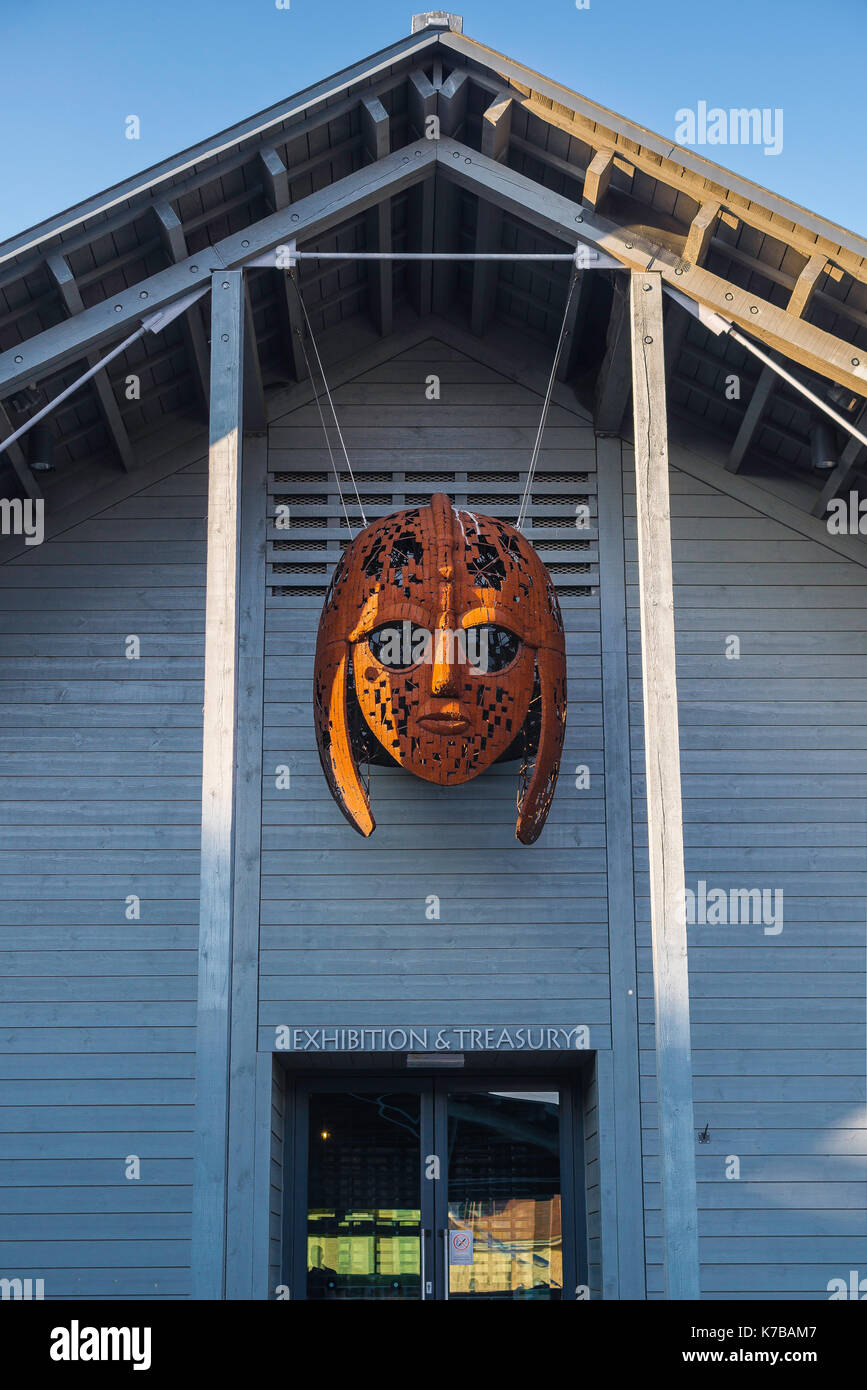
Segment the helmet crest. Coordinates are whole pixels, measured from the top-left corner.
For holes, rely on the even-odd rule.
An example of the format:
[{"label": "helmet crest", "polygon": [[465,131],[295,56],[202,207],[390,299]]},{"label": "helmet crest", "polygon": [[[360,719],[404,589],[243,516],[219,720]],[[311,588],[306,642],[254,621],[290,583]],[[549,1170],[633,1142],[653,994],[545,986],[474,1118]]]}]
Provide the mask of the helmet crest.
[{"label": "helmet crest", "polygon": [[523,843],[532,843],[542,830],[553,796],[565,730],[566,706],[565,642],[559,606],[550,576],[531,544],[515,528],[490,517],[455,508],[445,494],[436,494],[428,506],[397,512],[370,524],[352,541],[334,572],[320,619],[315,662],[314,708],[319,756],[333,796],[354,827],[367,837],[376,826],[358,768],[360,758],[395,762],[422,779],[439,784],[466,783],[503,757],[523,759],[516,834]]}]

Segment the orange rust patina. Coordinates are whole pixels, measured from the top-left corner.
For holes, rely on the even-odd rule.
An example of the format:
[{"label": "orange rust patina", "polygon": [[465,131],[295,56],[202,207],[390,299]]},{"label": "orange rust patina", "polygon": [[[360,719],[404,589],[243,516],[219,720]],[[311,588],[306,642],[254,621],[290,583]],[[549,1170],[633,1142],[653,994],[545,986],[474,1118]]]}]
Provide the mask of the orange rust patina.
[{"label": "orange rust patina", "polygon": [[516,835],[523,843],[533,843],[541,831],[552,801],[563,744],[566,714],[565,644],[560,610],[550,576],[532,546],[516,529],[498,520],[454,507],[447,496],[436,493],[429,506],[398,512],[368,525],[348,547],[333,576],[320,619],[315,666],[314,705],[319,755],[332,795],[358,832],[368,837],[376,826],[358,767],[361,761],[393,761],[424,780],[444,785],[468,782],[500,759],[521,759]]}]

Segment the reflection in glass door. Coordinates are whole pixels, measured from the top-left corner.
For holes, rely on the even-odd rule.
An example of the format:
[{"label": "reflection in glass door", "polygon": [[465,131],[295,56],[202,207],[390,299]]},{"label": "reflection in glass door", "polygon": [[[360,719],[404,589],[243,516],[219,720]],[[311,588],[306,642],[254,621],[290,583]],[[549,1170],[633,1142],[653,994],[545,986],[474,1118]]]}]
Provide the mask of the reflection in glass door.
[{"label": "reflection in glass door", "polygon": [[393,1076],[384,1082],[368,1079],[297,1083],[296,1110],[293,1296],[314,1300],[423,1299],[498,1300],[574,1298],[583,1210],[575,1180],[577,1131],[570,1085],[433,1077],[396,1082]]},{"label": "reflection in glass door", "polygon": [[[448,1231],[466,1233],[461,1242],[448,1241],[448,1297],[452,1299],[562,1299],[564,1283],[561,1175],[560,1092],[451,1092],[446,1096]],[[471,1251],[472,1261],[461,1261]]]},{"label": "reflection in glass door", "polygon": [[311,1300],[334,1299],[418,1299],[421,1295],[421,1212],[420,1203],[421,1097],[419,1092],[358,1091],[312,1093],[309,1098],[308,1121],[306,1242],[307,1298]]}]

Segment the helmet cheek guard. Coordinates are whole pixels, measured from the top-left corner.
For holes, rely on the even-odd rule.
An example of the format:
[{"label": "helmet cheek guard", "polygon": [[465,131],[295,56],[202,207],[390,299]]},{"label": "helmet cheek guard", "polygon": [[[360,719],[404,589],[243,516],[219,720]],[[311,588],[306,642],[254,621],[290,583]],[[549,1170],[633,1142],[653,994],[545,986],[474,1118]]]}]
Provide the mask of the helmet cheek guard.
[{"label": "helmet cheek guard", "polygon": [[471,780],[499,760],[522,759],[516,835],[524,843],[533,843],[542,830],[553,798],[565,732],[566,706],[565,640],[556,594],[544,564],[520,532],[492,518],[456,509],[443,494],[435,495],[429,506],[393,514],[369,525],[351,542],[334,574],[320,619],[315,668],[314,713],[320,761],[333,797],[358,832],[368,837],[376,826],[359,770],[359,760],[395,763],[427,781],[453,786]]},{"label": "helmet cheek guard", "polygon": [[537,661],[541,699],[541,726],[535,760],[531,771],[522,768],[522,784],[518,794],[516,836],[524,844],[534,844],[544,826],[554,795],[565,733],[566,711],[566,666],[564,653],[542,648],[537,655]]},{"label": "helmet cheek guard", "polygon": [[368,795],[362,782],[351,735],[348,705],[351,652],[348,644],[323,644],[317,643],[315,668],[314,711],[318,750],[321,765],[332,795],[344,815],[359,833],[368,838],[375,828]]}]

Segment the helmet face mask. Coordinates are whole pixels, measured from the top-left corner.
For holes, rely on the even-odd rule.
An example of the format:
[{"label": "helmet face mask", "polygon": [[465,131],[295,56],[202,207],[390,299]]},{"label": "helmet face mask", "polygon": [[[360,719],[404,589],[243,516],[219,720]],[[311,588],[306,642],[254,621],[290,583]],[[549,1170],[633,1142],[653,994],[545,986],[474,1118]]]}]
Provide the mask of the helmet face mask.
[{"label": "helmet face mask", "polygon": [[526,775],[518,809],[517,837],[530,844],[540,832],[553,796],[565,725],[565,646],[559,608],[549,575],[531,545],[515,529],[489,517],[455,509],[442,493],[427,507],[396,513],[371,524],[351,543],[336,571],[323,608],[317,645],[314,702],[320,759],[334,797],[355,828],[369,836],[375,825],[358,770],[359,738],[352,733],[351,702],[356,700],[367,731],[390,758],[425,781],[458,785],[477,776],[514,747],[520,757],[530,725],[541,726],[533,771]]}]

